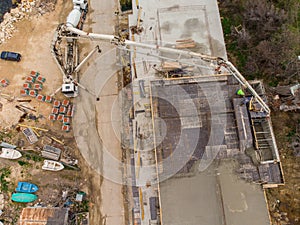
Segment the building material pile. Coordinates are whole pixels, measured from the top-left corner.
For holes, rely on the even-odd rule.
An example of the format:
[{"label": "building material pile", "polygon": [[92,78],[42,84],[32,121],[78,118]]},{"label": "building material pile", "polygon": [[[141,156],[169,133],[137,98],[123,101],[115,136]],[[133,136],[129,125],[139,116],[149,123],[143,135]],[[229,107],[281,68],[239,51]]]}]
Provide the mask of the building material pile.
[{"label": "building material pile", "polygon": [[300,84],[294,84],[296,85],[284,86],[279,86],[271,90],[273,93],[273,100],[272,104],[274,108],[278,108],[283,111],[296,111],[300,110]]},{"label": "building material pile", "polygon": [[26,17],[27,14],[32,12],[32,11],[35,6],[35,1],[33,0],[22,0],[20,4],[19,4],[17,8],[11,9],[10,13],[6,13],[3,18],[3,21],[0,26],[0,44],[4,42],[6,40],[11,38],[13,34],[13,33],[16,29],[15,24],[16,22],[21,20]]},{"label": "building material pile", "polygon": [[20,95],[24,97],[25,96],[29,95],[31,97],[38,97],[36,98],[40,101],[44,101],[45,100],[45,96],[39,94],[38,92],[43,90],[43,84],[41,83],[44,83],[46,79],[41,76],[39,72],[31,71],[30,76],[26,77],[25,82],[23,85],[21,90],[20,91]]},{"label": "building material pile", "polygon": [[54,100],[53,102],[52,109],[51,113],[48,118],[52,121],[59,121],[63,123],[62,126],[62,131],[69,132],[70,130],[71,119],[73,116],[74,109],[74,105],[71,104],[69,100],[65,99],[62,102],[58,100]]},{"label": "building material pile", "polygon": [[192,39],[184,39],[182,40],[176,40],[176,49],[183,49],[192,48],[196,47],[196,44],[194,40]]},{"label": "building material pile", "polygon": [[59,160],[61,153],[61,149],[53,147],[53,146],[48,145],[44,145],[43,150],[41,152],[43,157],[46,158],[54,160]]},{"label": "building material pile", "polygon": [[37,14],[42,15],[55,9],[55,5],[57,1],[58,0],[49,0],[45,1],[41,0],[22,0],[18,5],[17,7],[10,10],[10,12],[6,13],[5,14],[2,22],[0,25],[0,44],[4,43],[4,42],[12,37],[15,30],[16,30],[15,23],[23,19],[28,17],[30,15],[35,15]]},{"label": "building material pile", "polygon": [[26,137],[30,144],[33,144],[37,142],[38,140],[38,139],[36,135],[31,128],[26,128],[22,131],[23,133]]},{"label": "building material pile", "polygon": [[1,79],[0,81],[0,85],[3,87],[7,87],[9,85],[9,81],[6,79]]}]

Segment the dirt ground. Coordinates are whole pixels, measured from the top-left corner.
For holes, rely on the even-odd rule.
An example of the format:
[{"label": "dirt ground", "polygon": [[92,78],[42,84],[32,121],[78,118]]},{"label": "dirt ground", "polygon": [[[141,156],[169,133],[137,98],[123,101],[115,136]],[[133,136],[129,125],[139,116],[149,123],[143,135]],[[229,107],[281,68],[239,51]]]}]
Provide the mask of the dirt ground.
[{"label": "dirt ground", "polygon": [[[62,149],[66,153],[79,160],[80,171],[66,169],[57,173],[41,170],[42,160],[43,159],[25,155],[28,150],[22,152],[24,156],[16,161],[12,161],[0,159],[0,165],[1,175],[3,174],[3,170],[7,169],[11,172],[4,180],[9,183],[4,191],[2,185],[0,186],[4,195],[6,205],[0,218],[5,220],[7,224],[15,224],[20,211],[25,205],[13,203],[9,200],[11,194],[16,186],[18,181],[26,181],[34,183],[38,185],[40,189],[38,193],[39,201],[47,205],[57,205],[62,204],[61,198],[62,192],[67,190],[72,193],[78,190],[86,192],[88,197],[92,196],[88,206],[90,209],[90,224],[99,224],[101,220],[100,206],[93,203],[100,195],[100,190],[101,178],[95,175],[93,171],[86,165],[77,148],[72,132],[67,133],[61,132],[61,123],[57,121],[51,122],[48,118],[52,107],[50,103],[40,102],[30,97],[20,97],[20,91],[25,79],[29,75],[32,70],[37,71],[46,79],[41,94],[45,95],[49,95],[53,93],[60,87],[62,80],[62,76],[51,55],[50,46],[55,30],[58,24],[64,22],[72,7],[72,1],[58,0],[54,11],[43,15],[34,15],[17,23],[15,31],[12,38],[0,45],[0,51],[14,51],[22,54],[22,60],[19,62],[13,62],[0,60],[0,79],[6,78],[10,84],[6,87],[0,87],[0,102],[2,106],[0,110],[0,142],[5,141],[30,150],[34,153],[38,152],[44,144],[49,143],[49,137],[52,136],[64,142],[64,146],[52,140],[51,144]],[[50,132],[40,132],[40,140],[34,145],[29,144],[20,130],[16,127],[23,113],[14,106],[21,104],[17,99],[30,99],[31,103],[21,103],[24,105],[35,110],[37,112],[28,111],[39,119],[35,120],[23,119],[22,124],[46,128]],[[54,99],[62,100],[65,98],[60,94],[55,94]]]},{"label": "dirt ground", "polygon": [[300,113],[291,112],[287,113],[283,112],[273,112],[272,115],[273,126],[276,137],[276,139],[281,158],[285,181],[285,185],[281,186],[278,188],[268,189],[266,190],[270,213],[272,220],[272,224],[277,225],[292,225],[300,223],[300,218],[299,214],[300,210],[300,186],[299,182],[300,166],[300,158],[296,157],[292,149],[288,144],[291,143],[291,139],[295,134],[296,127],[300,124]]}]

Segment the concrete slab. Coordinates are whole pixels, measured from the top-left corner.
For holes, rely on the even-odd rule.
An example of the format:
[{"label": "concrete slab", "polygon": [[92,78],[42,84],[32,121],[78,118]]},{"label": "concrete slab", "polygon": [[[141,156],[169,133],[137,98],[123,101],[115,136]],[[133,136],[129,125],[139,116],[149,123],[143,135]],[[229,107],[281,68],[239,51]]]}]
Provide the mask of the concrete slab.
[{"label": "concrete slab", "polygon": [[180,225],[184,224],[193,225],[219,225],[224,224],[224,221],[222,213],[222,209],[220,205],[219,193],[215,168],[213,165],[203,172],[196,172],[193,176],[185,177],[174,177],[161,183],[160,184],[162,208],[163,225]]},{"label": "concrete slab", "polygon": [[249,184],[239,178],[233,171],[236,165],[234,161],[230,160],[225,160],[219,165],[215,162],[206,170],[202,172],[195,171],[187,177],[174,177],[161,183],[160,185],[162,206],[162,216],[164,225],[180,225],[184,224],[195,225],[227,224],[234,225],[246,224],[257,225],[269,225],[268,212],[265,206],[264,194],[262,188],[255,184]]},{"label": "concrete slab", "polygon": [[262,187],[256,184],[251,184],[241,179],[233,172],[236,165],[233,161],[226,161],[228,160],[222,162],[218,169],[223,202],[226,221],[226,224],[237,225],[243,224],[244,225],[266,225],[270,224],[266,204]]}]

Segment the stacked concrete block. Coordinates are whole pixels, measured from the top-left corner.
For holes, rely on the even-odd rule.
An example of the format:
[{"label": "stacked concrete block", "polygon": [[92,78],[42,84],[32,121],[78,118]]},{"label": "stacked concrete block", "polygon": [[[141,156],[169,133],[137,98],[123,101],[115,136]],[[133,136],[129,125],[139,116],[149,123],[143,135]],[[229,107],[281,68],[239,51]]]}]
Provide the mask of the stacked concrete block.
[{"label": "stacked concrete block", "polygon": [[20,91],[20,95],[24,97],[27,96],[28,96],[29,92],[29,90],[21,89]]},{"label": "stacked concrete block", "polygon": [[9,85],[9,81],[6,79],[2,79],[0,82],[1,86],[3,87],[7,87]]},{"label": "stacked concrete block", "polygon": [[36,90],[29,90],[29,96],[34,97],[36,97],[38,93],[37,92]]},{"label": "stacked concrete block", "polygon": [[45,102],[52,103],[53,99],[51,96],[47,95],[45,98]]},{"label": "stacked concrete block", "polygon": [[43,87],[42,84],[38,83],[35,83],[33,86],[34,89],[38,91],[42,90]]},{"label": "stacked concrete block", "polygon": [[23,85],[23,89],[27,90],[31,89],[31,83],[24,83]]},{"label": "stacked concrete block", "polygon": [[41,76],[38,76],[36,79],[36,81],[40,83],[43,83],[47,80]]},{"label": "stacked concrete block", "polygon": [[53,107],[59,108],[61,104],[62,103],[58,100],[54,100],[53,105]]},{"label": "stacked concrete block", "polygon": [[49,115],[49,120],[54,121],[56,120],[57,116],[58,115],[52,114]]},{"label": "stacked concrete block", "polygon": [[36,98],[38,101],[42,101],[42,103],[45,99],[45,96],[44,96],[40,94],[38,94]]}]

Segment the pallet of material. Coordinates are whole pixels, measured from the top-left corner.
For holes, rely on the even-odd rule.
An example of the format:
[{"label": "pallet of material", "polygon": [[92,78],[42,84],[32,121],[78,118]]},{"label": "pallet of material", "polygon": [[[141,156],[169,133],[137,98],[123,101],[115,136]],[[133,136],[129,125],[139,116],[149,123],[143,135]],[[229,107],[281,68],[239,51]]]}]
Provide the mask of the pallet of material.
[{"label": "pallet of material", "polygon": [[37,142],[38,140],[37,136],[36,135],[31,128],[27,128],[22,131],[23,133],[26,137],[30,144],[33,144]]},{"label": "pallet of material", "polygon": [[177,62],[163,62],[162,65],[162,69],[164,70],[168,70],[181,69],[181,65]]},{"label": "pallet of material", "polygon": [[61,149],[53,147],[54,146],[44,145],[42,152],[41,150],[42,156],[42,157],[54,160],[59,160],[61,153]]},{"label": "pallet of material", "polygon": [[176,40],[176,44],[175,48],[178,49],[192,48],[196,47],[196,44],[194,40],[190,39],[186,39],[182,40]]}]

